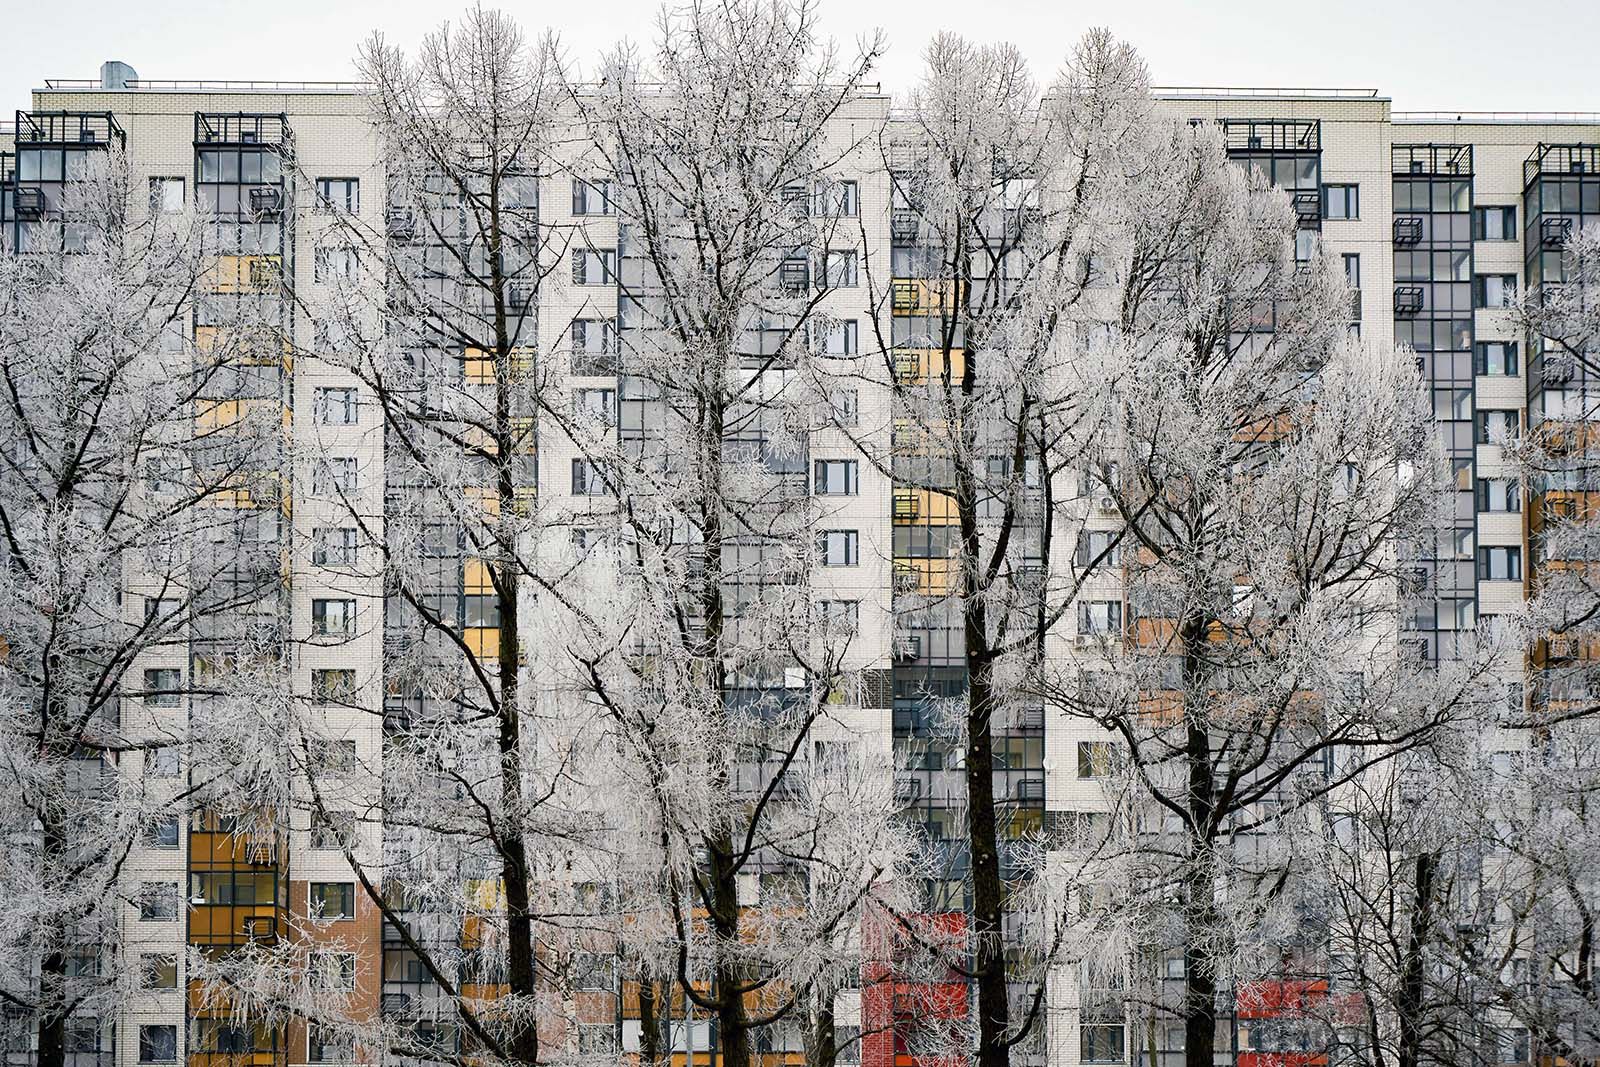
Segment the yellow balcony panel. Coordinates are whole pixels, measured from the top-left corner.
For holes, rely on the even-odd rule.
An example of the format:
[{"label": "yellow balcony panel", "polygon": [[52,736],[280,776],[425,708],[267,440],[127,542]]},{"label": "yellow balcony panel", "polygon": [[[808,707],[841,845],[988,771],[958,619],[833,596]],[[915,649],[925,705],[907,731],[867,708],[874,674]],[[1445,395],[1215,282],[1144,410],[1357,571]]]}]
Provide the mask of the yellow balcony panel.
[{"label": "yellow balcony panel", "polygon": [[935,315],[951,313],[957,306],[957,295],[960,291],[959,283],[953,279],[939,280],[934,279],[896,278],[892,281],[892,307],[894,315]]},{"label": "yellow balcony panel", "polygon": [[[469,346],[464,349],[463,360],[463,375],[466,382],[473,385],[492,385],[495,381],[496,354],[483,348]],[[534,350],[530,347],[520,346],[514,348],[507,354],[510,373],[509,380],[521,380],[532,374],[535,362]]]},{"label": "yellow balcony panel", "polygon": [[494,591],[491,568],[487,562],[478,558],[468,558],[463,565],[463,592],[468,595],[492,595]]},{"label": "yellow balcony panel", "polygon": [[496,627],[466,627],[463,633],[464,641],[474,657],[481,661],[491,661],[498,659],[500,643],[500,629]]},{"label": "yellow balcony panel", "polygon": [[499,496],[494,487],[476,486],[464,487],[463,494],[468,503],[474,506],[485,516],[498,516],[500,512],[500,503]]},{"label": "yellow balcony panel", "polygon": [[950,494],[930,489],[897,487],[894,491],[893,506],[893,520],[896,525],[953,526],[959,523],[957,503]]},{"label": "yellow balcony panel", "polygon": [[947,366],[952,386],[959,384],[965,370],[965,349],[955,348],[947,350],[940,348],[901,348],[894,351],[894,373],[896,381],[902,385],[924,385],[935,381],[942,382]]},{"label": "yellow balcony panel", "polygon": [[928,596],[945,596],[954,591],[960,584],[960,569],[958,560],[947,558],[915,558],[897,557],[893,562],[895,585],[898,591]]},{"label": "yellow balcony panel", "polygon": [[255,293],[268,291],[280,284],[282,277],[282,257],[277,255],[230,255],[220,255],[202,280],[202,289],[216,294]]}]

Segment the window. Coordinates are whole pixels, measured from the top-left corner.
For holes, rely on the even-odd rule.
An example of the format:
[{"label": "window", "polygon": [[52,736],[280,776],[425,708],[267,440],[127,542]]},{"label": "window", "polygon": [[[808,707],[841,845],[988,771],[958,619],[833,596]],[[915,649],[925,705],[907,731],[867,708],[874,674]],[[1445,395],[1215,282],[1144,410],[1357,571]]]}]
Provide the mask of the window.
[{"label": "window", "polygon": [[354,919],[354,883],[346,882],[312,882],[309,886],[309,903],[312,916],[327,919]]},{"label": "window", "polygon": [[145,759],[145,772],[147,777],[167,778],[176,777],[180,774],[180,757],[178,748],[174,746],[164,746],[149,750]]},{"label": "window", "polygon": [[340,492],[348,493],[358,489],[358,469],[357,460],[353,457],[323,457],[313,471],[313,492],[321,496],[332,496]]},{"label": "window", "polygon": [[616,280],[616,253],[614,249],[574,249],[571,253],[572,284],[590,286],[614,284]]},{"label": "window", "polygon": [[1346,253],[1341,256],[1345,278],[1350,289],[1359,290],[1361,286],[1360,255],[1356,253]]},{"label": "window", "polygon": [[359,188],[359,178],[319,178],[316,182],[317,208],[321,211],[330,211],[348,214],[358,214],[360,205]]},{"label": "window", "polygon": [[1476,345],[1475,362],[1475,371],[1476,375],[1514,376],[1520,373],[1518,346],[1516,342],[1481,342]]},{"label": "window", "polygon": [[1113,772],[1116,751],[1114,743],[1107,741],[1080,741],[1077,745],[1077,777],[1083,779],[1105,777]]},{"label": "window", "polygon": [[313,951],[308,958],[312,988],[335,991],[352,991],[355,987],[356,958],[353,952]]},{"label": "window", "polygon": [[587,180],[574,178],[572,182],[572,214],[577,215],[611,215],[615,213],[614,200],[614,183],[609,179],[595,179]]},{"label": "window", "polygon": [[355,838],[355,814],[350,811],[327,811],[319,809],[313,812],[309,833],[309,848],[320,850],[338,850],[348,844],[353,846]]},{"label": "window", "polygon": [[316,283],[353,282],[359,278],[360,268],[360,259],[358,250],[354,247],[342,246],[323,246],[315,249],[313,279]]},{"label": "window", "polygon": [[178,884],[171,882],[147,882],[141,884],[138,899],[141,920],[152,921],[175,921],[178,917]]},{"label": "window", "polygon": [[316,423],[323,425],[353,425],[357,423],[358,415],[357,393],[354,388],[342,387],[318,387],[314,394],[314,411]]},{"label": "window", "polygon": [[165,849],[176,849],[179,844],[179,819],[174,815],[151,824],[145,828],[144,841],[147,847]]},{"label": "window", "polygon": [[1504,1064],[1523,1064],[1531,1062],[1531,1042],[1529,1030],[1521,1027],[1507,1027],[1498,1033],[1498,1060]]},{"label": "window", "polygon": [[815,481],[815,494],[820,495],[857,495],[859,490],[858,479],[858,460],[817,460],[814,465]]},{"label": "window", "polygon": [[858,1065],[861,1061],[860,1027],[852,1025],[834,1025],[834,1044],[836,1051],[834,1062],[840,1065]]},{"label": "window", "polygon": [[573,458],[572,463],[572,496],[603,496],[609,491],[601,467],[593,461],[582,458]]},{"label": "window", "polygon": [[355,1059],[353,1041],[333,1028],[311,1023],[307,1028],[307,1061],[311,1063],[350,1063]]},{"label": "window", "polygon": [[816,182],[814,201],[815,213],[822,216],[847,217],[856,217],[859,213],[859,191],[858,182],[854,180],[839,180]]},{"label": "window", "polygon": [[572,374],[588,376],[608,376],[617,373],[616,359],[619,337],[614,319],[575,319],[570,326],[572,361]]},{"label": "window", "polygon": [[1324,186],[1324,218],[1330,220],[1353,219],[1359,218],[1359,184],[1329,184]]},{"label": "window", "polygon": [[1085,531],[1081,532],[1077,543],[1076,562],[1080,567],[1103,566],[1115,566],[1118,562],[1120,544],[1116,531]]},{"label": "window", "polygon": [[840,427],[855,427],[859,420],[859,408],[858,391],[854,389],[831,389],[828,394],[832,417]]},{"label": "window", "polygon": [[825,251],[823,265],[824,285],[829,288],[841,288],[854,287],[858,285],[857,268],[857,254],[855,250],[830,250]]},{"label": "window", "polygon": [[145,954],[140,957],[140,987],[144,989],[172,989],[177,987],[177,965],[176,956],[167,954]]},{"label": "window", "polygon": [[1477,510],[1481,512],[1521,512],[1520,484],[1515,478],[1477,479]]},{"label": "window", "polygon": [[355,602],[351,599],[319,599],[312,600],[312,631],[315,636],[328,636],[347,637],[353,635],[355,627]]},{"label": "window", "polygon": [[151,177],[150,182],[150,204],[152,211],[171,214],[184,211],[186,196],[185,178],[179,177]]},{"label": "window", "polygon": [[1086,1063],[1120,1063],[1125,1061],[1124,1036],[1124,1024],[1087,1023],[1080,1026],[1080,1061]]},{"label": "window", "polygon": [[1485,241],[1510,241],[1517,239],[1516,226],[1516,208],[1512,206],[1479,206],[1473,208],[1472,224],[1474,240]]},{"label": "window", "polygon": [[1102,636],[1118,634],[1122,631],[1122,601],[1084,601],[1079,604],[1078,630],[1080,634]]},{"label": "window", "polygon": [[1522,577],[1522,556],[1520,547],[1491,546],[1478,548],[1478,579],[1485,581],[1520,581]]},{"label": "window", "polygon": [[181,670],[173,668],[154,668],[144,670],[144,701],[147,706],[160,707],[175,707],[179,705],[182,687],[182,677]]},{"label": "window", "polygon": [[1514,301],[1516,292],[1516,276],[1512,274],[1484,274],[1473,277],[1474,307],[1493,309],[1510,307]]},{"label": "window", "polygon": [[820,600],[817,605],[819,620],[824,628],[839,633],[854,635],[859,630],[859,601],[851,600]]},{"label": "window", "polygon": [[1515,436],[1520,428],[1519,412],[1514,409],[1479,409],[1476,414],[1476,439],[1479,444],[1496,443],[1498,439]]},{"label": "window", "polygon": [[175,1025],[141,1025],[139,1029],[138,1056],[140,1063],[175,1063],[177,1059],[177,1029]]},{"label": "window", "polygon": [[858,354],[858,341],[859,327],[857,319],[835,321],[827,327],[824,338],[823,354],[831,358],[850,357]]},{"label": "window", "polygon": [[352,700],[356,692],[355,672],[351,669],[318,669],[312,671],[312,701],[319,704],[338,703],[347,703]]},{"label": "window", "polygon": [[610,388],[583,388],[574,390],[573,397],[574,415],[581,419],[586,418],[608,425],[613,425],[616,421],[617,404],[616,391]]},{"label": "window", "polygon": [[820,532],[819,541],[819,549],[823,566],[853,566],[859,564],[859,536],[857,530],[828,530]]},{"label": "window", "polygon": [[319,566],[347,566],[355,564],[357,560],[358,531],[355,527],[321,528],[313,529],[312,563]]}]

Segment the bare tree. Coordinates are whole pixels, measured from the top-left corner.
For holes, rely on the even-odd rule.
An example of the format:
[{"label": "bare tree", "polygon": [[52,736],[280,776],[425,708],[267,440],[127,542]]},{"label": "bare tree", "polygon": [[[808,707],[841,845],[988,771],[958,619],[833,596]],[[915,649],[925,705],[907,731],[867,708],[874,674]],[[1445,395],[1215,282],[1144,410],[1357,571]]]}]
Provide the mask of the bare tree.
[{"label": "bare tree", "polygon": [[97,1048],[136,970],[119,951],[121,910],[131,903],[177,915],[177,895],[141,901],[128,894],[143,848],[177,840],[187,795],[206,775],[200,769],[185,787],[177,777],[186,752],[183,707],[211,684],[189,673],[214,645],[247,624],[278,584],[276,486],[281,397],[250,387],[261,352],[275,353],[272,329],[248,303],[198,305],[217,284],[202,218],[146,210],[132,199],[132,177],[118,148],[86,154],[84,171],[55,191],[44,221],[35,224],[25,251],[0,257],[0,546],[0,603],[7,623],[0,672],[0,834],[5,841],[0,888],[8,904],[0,924],[0,994],[9,1015],[35,1029],[40,1067],[61,1067],[69,1032]]}]

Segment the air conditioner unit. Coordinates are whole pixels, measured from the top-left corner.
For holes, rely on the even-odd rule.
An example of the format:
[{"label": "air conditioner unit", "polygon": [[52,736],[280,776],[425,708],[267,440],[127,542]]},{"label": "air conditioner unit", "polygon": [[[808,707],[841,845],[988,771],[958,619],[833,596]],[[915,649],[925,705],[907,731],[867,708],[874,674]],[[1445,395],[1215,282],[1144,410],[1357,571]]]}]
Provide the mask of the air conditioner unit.
[{"label": "air conditioner unit", "polygon": [[1098,510],[1105,512],[1114,512],[1118,509],[1115,498],[1109,494],[1100,494],[1096,500],[1096,506]]},{"label": "air conditioner unit", "polygon": [[1074,636],[1073,645],[1075,649],[1082,650],[1098,647],[1099,643],[1099,639],[1098,635],[1092,634],[1081,633]]},{"label": "air conditioner unit", "polygon": [[260,214],[269,214],[278,212],[281,208],[283,198],[281,189],[271,186],[262,186],[249,189],[249,200],[251,211]]}]

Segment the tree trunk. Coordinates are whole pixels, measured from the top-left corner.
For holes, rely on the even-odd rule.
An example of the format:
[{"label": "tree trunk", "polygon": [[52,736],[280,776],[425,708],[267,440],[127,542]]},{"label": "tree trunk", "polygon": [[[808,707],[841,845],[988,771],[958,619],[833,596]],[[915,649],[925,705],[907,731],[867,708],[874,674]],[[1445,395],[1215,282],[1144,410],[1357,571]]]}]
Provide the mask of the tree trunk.
[{"label": "tree trunk", "polygon": [[[500,710],[499,750],[501,761],[503,815],[507,828],[502,846],[502,870],[507,912],[507,982],[510,995],[526,1005],[534,1005],[537,995],[531,904],[532,889],[526,842],[522,833],[524,810],[520,707],[520,574],[509,557],[494,562],[492,573],[498,624],[497,670]],[[491,187],[490,280],[495,307],[495,423],[497,519],[504,530],[518,506],[515,457],[519,441],[512,401],[514,358],[506,313],[500,255],[499,182]],[[538,1023],[528,1020],[508,1036],[507,1051],[519,1063],[532,1064],[539,1060]],[[497,532],[500,555],[510,557],[517,545],[506,540],[517,535]]]},{"label": "tree trunk", "polygon": [[1415,901],[1403,960],[1396,1006],[1399,1036],[1398,1067],[1418,1067],[1421,1060],[1423,1021],[1425,968],[1424,949],[1431,935],[1436,857],[1424,852],[1416,860],[1414,878]]},{"label": "tree trunk", "polygon": [[968,663],[979,663],[970,673],[965,782],[968,794],[969,840],[973,902],[970,933],[976,977],[979,1024],[978,1067],[1009,1067],[1009,1005],[1003,931],[1006,892],[999,859],[999,835],[993,776],[994,762],[991,723],[995,703],[985,642],[980,635],[984,626],[982,607],[968,611],[967,647]]},{"label": "tree trunk", "polygon": [[653,979],[642,977],[639,982],[640,1042],[641,1067],[655,1067],[662,1062],[661,1020],[658,1015],[658,1004],[657,987]]},{"label": "tree trunk", "polygon": [[1212,952],[1204,947],[1206,935],[1217,929],[1219,920],[1215,903],[1214,850],[1216,787],[1208,727],[1187,698],[1207,690],[1202,674],[1206,620],[1192,618],[1181,622],[1178,637],[1183,656],[1184,710],[1186,729],[1184,757],[1187,767],[1186,803],[1189,820],[1189,852],[1179,887],[1185,922],[1183,951],[1185,984],[1182,1011],[1184,1023],[1184,1060],[1186,1067],[1214,1067],[1217,1020],[1218,969]]}]

